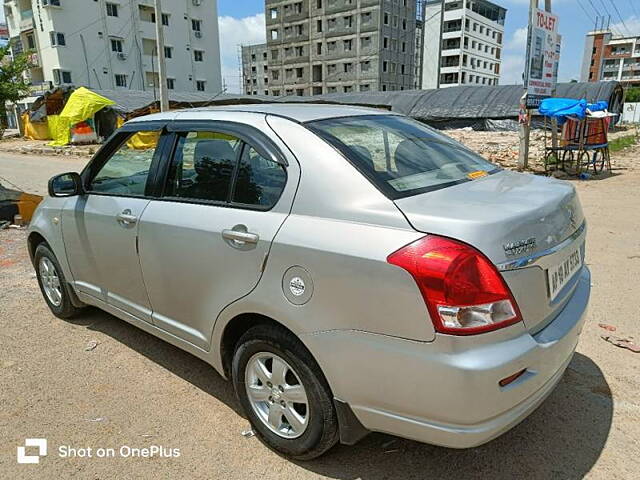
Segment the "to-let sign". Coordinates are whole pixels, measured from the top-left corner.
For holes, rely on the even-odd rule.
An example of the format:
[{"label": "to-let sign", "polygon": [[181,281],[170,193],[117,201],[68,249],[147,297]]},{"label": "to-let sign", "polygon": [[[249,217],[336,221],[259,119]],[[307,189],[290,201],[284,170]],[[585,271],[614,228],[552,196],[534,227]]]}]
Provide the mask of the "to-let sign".
[{"label": "to-let sign", "polygon": [[542,99],[551,96],[556,87],[560,50],[561,37],[557,34],[558,20],[557,16],[534,7],[531,14],[530,28],[527,49],[527,62],[525,76],[525,85],[528,94],[527,107],[537,107]]}]

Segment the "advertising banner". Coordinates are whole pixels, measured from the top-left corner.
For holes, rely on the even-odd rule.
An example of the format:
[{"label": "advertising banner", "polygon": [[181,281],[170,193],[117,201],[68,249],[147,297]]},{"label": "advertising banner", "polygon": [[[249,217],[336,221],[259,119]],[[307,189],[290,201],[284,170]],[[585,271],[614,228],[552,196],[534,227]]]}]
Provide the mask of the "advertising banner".
[{"label": "advertising banner", "polygon": [[536,108],[543,99],[551,96],[556,87],[560,54],[561,37],[558,33],[558,20],[557,16],[534,7],[531,12],[527,49],[527,63],[525,69],[525,87],[527,91],[527,108]]}]

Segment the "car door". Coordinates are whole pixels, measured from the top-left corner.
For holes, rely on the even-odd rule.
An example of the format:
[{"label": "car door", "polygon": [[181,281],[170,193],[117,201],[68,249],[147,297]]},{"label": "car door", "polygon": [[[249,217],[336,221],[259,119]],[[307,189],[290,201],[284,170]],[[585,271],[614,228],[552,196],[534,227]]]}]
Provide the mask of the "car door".
[{"label": "car door", "polygon": [[193,128],[176,126],[174,153],[168,168],[162,197],[151,201],[143,213],[140,223],[140,259],[145,283],[153,311],[153,322],[157,326],[203,349],[208,349],[213,325],[220,311],[229,304],[250,292],[259,281],[274,236],[290,211],[292,195],[281,195],[287,184],[287,168],[280,153],[262,135],[257,143],[252,143],[252,136],[246,134],[246,125],[241,134],[223,122],[215,122],[215,126]]},{"label": "car door", "polygon": [[150,174],[159,160],[159,149],[160,130],[120,132],[106,145],[82,173],[86,194],[70,198],[65,204],[61,217],[63,236],[74,285],[79,293],[89,295],[148,322],[152,320],[150,304],[143,281],[137,251],[138,222],[149,202],[148,192]]}]

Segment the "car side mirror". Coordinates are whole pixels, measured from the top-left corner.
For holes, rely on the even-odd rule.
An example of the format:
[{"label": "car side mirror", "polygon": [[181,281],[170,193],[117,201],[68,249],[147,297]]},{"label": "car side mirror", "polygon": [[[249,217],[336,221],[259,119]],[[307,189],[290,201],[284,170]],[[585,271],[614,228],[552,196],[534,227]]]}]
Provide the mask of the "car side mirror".
[{"label": "car side mirror", "polygon": [[54,197],[69,197],[84,194],[84,189],[82,185],[82,180],[79,174],[75,172],[70,172],[68,173],[64,173],[53,177],[49,180],[48,189],[49,196]]}]

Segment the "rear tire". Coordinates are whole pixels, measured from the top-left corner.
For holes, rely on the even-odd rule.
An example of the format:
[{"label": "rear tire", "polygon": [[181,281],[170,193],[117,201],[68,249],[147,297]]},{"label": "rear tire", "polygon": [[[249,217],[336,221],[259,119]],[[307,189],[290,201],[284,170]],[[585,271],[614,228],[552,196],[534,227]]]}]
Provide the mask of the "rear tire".
[{"label": "rear tire", "polygon": [[62,319],[68,319],[77,315],[82,309],[73,305],[70,289],[71,287],[67,284],[64,274],[56,257],[45,243],[41,243],[36,249],[34,255],[34,263],[39,286],[46,303],[55,316]]},{"label": "rear tire", "polygon": [[[232,363],[232,377],[236,394],[258,438],[270,448],[281,454],[300,460],[310,460],[323,454],[337,443],[339,434],[337,418],[330,389],[318,365],[300,341],[282,327],[264,324],[251,328],[238,341]],[[278,375],[276,364],[284,374]],[[295,390],[295,397],[286,395]]]}]

